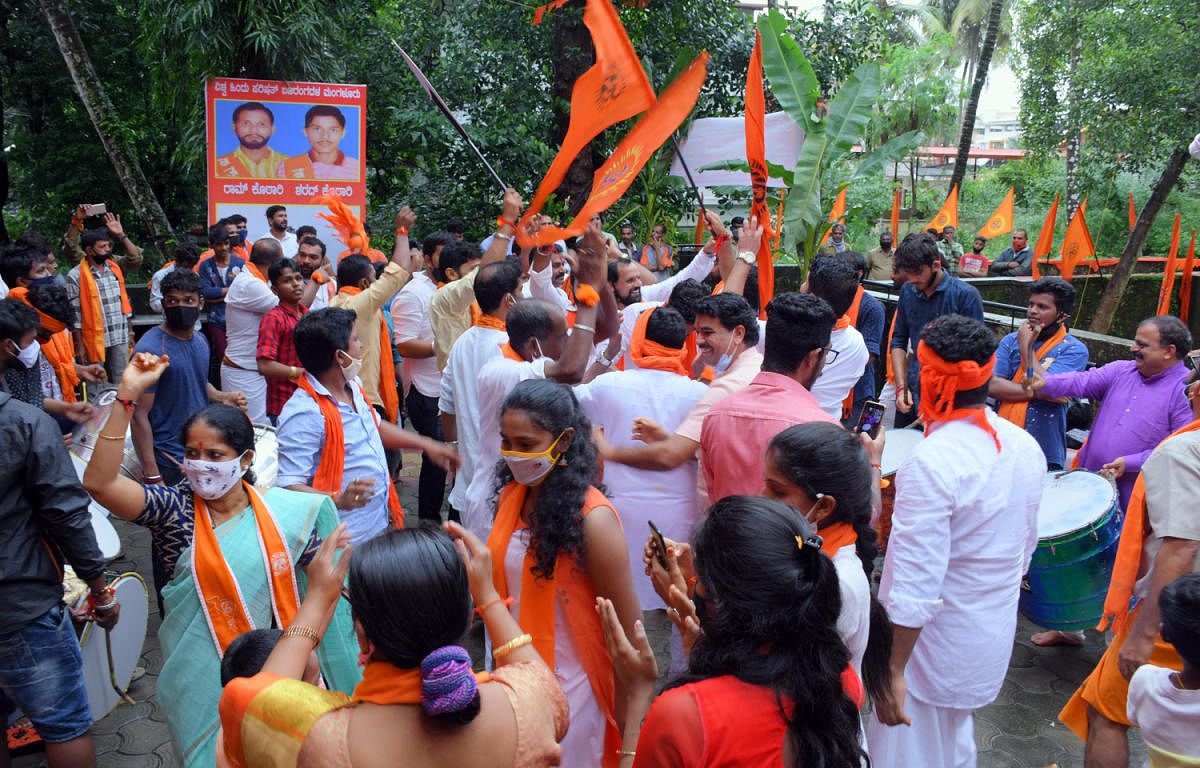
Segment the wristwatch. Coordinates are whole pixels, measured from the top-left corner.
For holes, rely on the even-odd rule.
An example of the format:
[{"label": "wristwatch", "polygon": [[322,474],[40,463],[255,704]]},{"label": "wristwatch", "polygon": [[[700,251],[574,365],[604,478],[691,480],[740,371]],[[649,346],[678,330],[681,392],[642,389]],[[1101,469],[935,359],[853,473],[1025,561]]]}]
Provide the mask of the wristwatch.
[{"label": "wristwatch", "polygon": [[605,367],[610,369],[615,365],[614,361],[608,358],[602,351],[597,351],[595,361]]},{"label": "wristwatch", "polygon": [[757,256],[755,253],[748,251],[739,251],[737,258],[742,261],[751,266],[757,265]]}]

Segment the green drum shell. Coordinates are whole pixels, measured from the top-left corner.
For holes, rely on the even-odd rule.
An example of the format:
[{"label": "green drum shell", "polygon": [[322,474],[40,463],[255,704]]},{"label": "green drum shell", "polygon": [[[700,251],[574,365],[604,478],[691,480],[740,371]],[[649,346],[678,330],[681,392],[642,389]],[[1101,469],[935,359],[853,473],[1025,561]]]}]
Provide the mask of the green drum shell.
[{"label": "green drum shell", "polygon": [[1102,614],[1121,529],[1121,516],[1115,505],[1096,521],[1075,531],[1052,538],[1039,540],[1028,574],[1029,591],[1023,590],[1020,597],[1020,609],[1031,621],[1046,629],[1077,630],[1096,626]]}]

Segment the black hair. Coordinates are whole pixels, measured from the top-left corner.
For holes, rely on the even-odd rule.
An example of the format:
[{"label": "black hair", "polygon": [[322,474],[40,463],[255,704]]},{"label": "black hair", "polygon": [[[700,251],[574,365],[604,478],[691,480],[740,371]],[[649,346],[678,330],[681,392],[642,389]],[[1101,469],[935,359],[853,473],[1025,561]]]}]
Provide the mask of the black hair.
[{"label": "black hair", "polygon": [[977,241],[982,241],[983,245],[986,246],[988,242],[988,238],[981,235],[976,235],[973,239],[973,244]]},{"label": "black hair", "polygon": [[615,285],[620,279],[620,267],[637,264],[632,259],[623,256],[616,259],[609,261],[607,267],[607,281]]},{"label": "black hair", "polygon": [[702,630],[688,658],[688,672],[669,684],[669,688],[727,675],[774,691],[781,716],[787,721],[788,740],[794,747],[794,766],[858,766],[866,756],[859,744],[860,724],[857,706],[844,691],[841,676],[852,658],[836,629],[842,602],[833,561],[822,553],[812,527],[794,510],[779,502],[759,497],[733,495],[713,504],[691,535],[697,579],[697,607]]},{"label": "black hair", "polygon": [[724,292],[699,299],[695,304],[696,315],[703,315],[716,318],[725,330],[731,331],[740,325],[744,328],[743,344],[747,347],[757,346],[759,335],[758,315],[750,307],[744,297]]},{"label": "black hair", "polygon": [[1040,278],[1029,285],[1030,294],[1048,294],[1052,296],[1056,307],[1060,313],[1070,314],[1075,304],[1077,294],[1075,288],[1063,278],[1054,276]]},{"label": "black hair", "polygon": [[510,346],[515,350],[519,350],[531,339],[535,337],[544,341],[554,329],[554,316],[551,311],[557,307],[546,301],[537,299],[524,299],[511,308],[504,319]]},{"label": "black hair", "polygon": [[748,272],[741,295],[746,301],[753,313],[758,316],[762,308],[760,299],[758,279],[758,266],[751,266]]},{"label": "black hair", "polygon": [[273,286],[276,281],[281,277],[285,269],[289,269],[299,274],[300,270],[298,265],[293,259],[285,257],[276,261],[269,267],[267,276],[269,284]]},{"label": "black hair", "polygon": [[445,231],[453,235],[461,235],[465,233],[465,225],[460,219],[450,219],[445,226]]},{"label": "black hair", "polygon": [[357,314],[352,310],[336,307],[327,307],[304,314],[293,329],[293,341],[299,358],[305,370],[316,376],[326,372],[336,364],[336,354],[338,350],[346,351]]},{"label": "black hair", "polygon": [[452,242],[446,243],[439,257],[439,264],[434,273],[437,282],[449,282],[446,276],[446,269],[454,269],[462,278],[463,274],[463,265],[471,261],[480,260],[482,256],[482,252],[477,244],[455,238]]},{"label": "black hair", "polygon": [[647,340],[652,341],[673,349],[682,349],[686,342],[687,334],[686,322],[680,313],[669,306],[661,306],[652,310],[646,310],[652,312],[647,322],[645,335]]},{"label": "black hair", "polygon": [[377,262],[373,261],[372,266],[374,270],[375,278],[377,280],[381,277],[387,265],[387,262]]},{"label": "black hair", "polygon": [[80,246],[84,249],[95,246],[99,241],[112,241],[112,237],[106,228],[98,228],[83,232],[80,238]]},{"label": "black hair", "polygon": [[1163,315],[1146,319],[1142,322],[1152,324],[1159,330],[1161,347],[1174,346],[1176,357],[1182,359],[1192,348],[1193,337],[1187,326],[1177,317],[1170,315]]},{"label": "black hair", "polygon": [[[574,558],[579,569],[585,568],[583,522],[581,512],[589,487],[604,488],[596,481],[600,474],[597,450],[590,438],[591,424],[569,386],[545,379],[530,379],[518,383],[507,396],[502,406],[501,415],[511,410],[524,411],[534,425],[556,437],[568,428],[574,428],[574,435],[567,450],[556,467],[546,476],[528,521],[531,534],[529,548],[535,560],[532,572],[536,578],[553,578],[556,560],[561,553]],[[496,464],[495,495],[513,479],[513,475],[502,459]]]},{"label": "black hair", "polygon": [[[992,358],[998,345],[996,335],[979,320],[956,314],[937,316],[926,325],[920,337],[939,357],[950,363],[971,360],[982,366]],[[971,390],[960,390],[955,397],[955,407],[962,407],[979,399],[979,395],[986,395],[990,385],[986,382],[978,388]]]},{"label": "black hair", "polygon": [[31,248],[41,254],[43,259],[51,254],[53,250],[48,240],[41,233],[31,230],[24,230],[16,241],[16,245]]},{"label": "black hair", "polygon": [[740,216],[734,216],[730,221],[730,226],[740,226],[744,224],[744,218]]},{"label": "black hair", "polygon": [[[473,290],[481,312],[490,313],[498,310],[506,295],[515,294],[520,282],[521,268],[510,262],[506,260],[487,264],[480,267],[474,279]],[[445,247],[442,258],[451,248]]]},{"label": "black hair", "polygon": [[253,243],[249,255],[249,260],[257,266],[264,267],[268,267],[275,261],[283,257],[282,247],[278,241],[271,237],[266,237],[260,239]]},{"label": "black hair", "polygon": [[268,114],[273,125],[274,123],[274,114],[270,109],[260,102],[248,102],[240,105],[234,110],[232,117],[232,122],[235,123],[239,120],[240,114],[244,111],[262,111]]},{"label": "black hair", "polygon": [[809,292],[826,301],[836,317],[840,317],[848,312],[857,291],[858,283],[857,275],[852,267],[840,258],[826,257],[813,260],[808,277]]},{"label": "black hair", "polygon": [[247,218],[240,214],[235,213],[226,217],[224,221],[227,223],[237,226],[241,224],[247,223]]},{"label": "black hair", "polygon": [[861,252],[853,251],[848,249],[839,254],[842,260],[856,273],[856,280],[867,273],[868,267],[865,257]]},{"label": "black hair", "polygon": [[1191,572],[1176,579],[1163,588],[1159,597],[1159,605],[1162,625],[1160,631],[1164,641],[1172,644],[1186,665],[1193,667],[1200,667],[1200,572]]},{"label": "black hair", "polygon": [[[188,432],[195,423],[202,422],[218,432],[223,442],[231,447],[238,456],[249,450],[255,450],[255,441],[254,428],[248,416],[238,408],[221,403],[211,403],[193,414],[184,422],[180,432],[180,442],[186,446]],[[248,467],[242,478],[246,482],[253,485],[256,479],[253,469]]]},{"label": "black hair", "polygon": [[19,244],[5,246],[0,253],[0,277],[6,286],[13,288],[17,287],[19,279],[30,279],[29,276],[34,267],[44,261],[44,255],[33,249]]},{"label": "black hair", "polygon": [[221,660],[220,668],[221,684],[224,688],[232,679],[253,677],[261,671],[282,634],[282,630],[277,628],[253,629],[242,633],[229,644]]},{"label": "black hair", "polygon": [[322,258],[324,258],[326,254],[326,244],[314,235],[315,236],[308,236],[302,239],[299,243],[299,245],[314,245],[320,248]]},{"label": "black hair", "polygon": [[277,212],[282,211],[286,211],[286,206],[277,204],[266,207],[265,216],[268,220],[272,218]]},{"label": "black hair", "polygon": [[317,233],[316,228],[310,225],[302,225],[296,229],[295,234],[298,240],[311,236],[315,237]]},{"label": "black hair", "polygon": [[845,232],[845,227],[843,223],[838,222],[833,224],[830,228],[830,232],[837,231]]},{"label": "black hair", "polygon": [[894,243],[895,241],[895,235],[890,229],[886,229],[881,231],[879,236],[881,240],[885,235],[889,239]]},{"label": "black hair", "polygon": [[210,245],[228,242],[230,238],[227,225],[223,222],[219,222],[208,229],[208,241]]},{"label": "black hair", "polygon": [[169,292],[173,291],[190,294],[194,294],[198,297],[202,297],[203,284],[198,274],[187,268],[177,267],[165,275],[160,284],[161,293],[165,297]]},{"label": "black hair", "polygon": [[373,274],[373,265],[369,258],[362,254],[351,253],[342,258],[337,266],[337,280],[339,287],[357,287],[360,282]]},{"label": "black hair", "polygon": [[923,267],[927,266],[931,267],[941,261],[941,253],[933,237],[925,232],[909,233],[896,248],[894,264],[896,272],[902,272],[913,274],[920,272]]},{"label": "black hair", "polygon": [[35,309],[18,299],[5,298],[0,300],[0,340],[9,339],[19,343],[20,339],[31,331],[40,327],[40,320]]},{"label": "black hair", "polygon": [[1012,236],[1016,236],[1017,233],[1020,233],[1028,241],[1028,234],[1026,230],[1022,228],[1018,228],[1013,230]]},{"label": "black hair", "polygon": [[69,330],[76,325],[75,313],[65,287],[54,283],[48,284],[31,286],[27,297],[30,305],[45,314],[65,324]]},{"label": "black hair", "polygon": [[446,247],[452,242],[459,242],[450,231],[437,231],[425,237],[421,242],[421,246],[423,255],[431,257],[436,253],[438,246]]},{"label": "black hair", "polygon": [[329,105],[314,105],[308,109],[305,115],[305,119],[304,126],[307,128],[316,117],[323,116],[333,117],[339,124],[341,128],[345,129],[346,119],[341,110],[336,107]]},{"label": "black hair", "polygon": [[[786,375],[790,375],[799,368],[808,354],[829,344],[832,330],[836,317],[828,303],[816,295],[785,292],[775,296],[767,305],[767,327],[762,370]],[[836,261],[839,266],[848,269],[842,262]]]},{"label": "black hair", "polygon": [[[430,653],[445,646],[460,644],[471,625],[472,607],[470,588],[465,565],[450,536],[438,527],[431,525],[389,530],[356,548],[350,563],[347,584],[353,613],[380,658],[402,669],[418,668]],[[435,717],[465,725],[480,712],[478,692],[468,708]]]},{"label": "black hair", "polygon": [[679,282],[674,287],[666,304],[678,311],[687,323],[694,323],[696,312],[696,304],[698,300],[711,295],[711,291],[698,281],[689,278]]},{"label": "black hair", "polygon": [[199,261],[200,257],[200,250],[192,241],[182,241],[176,244],[174,251],[174,259],[176,266],[189,270],[193,269]]}]

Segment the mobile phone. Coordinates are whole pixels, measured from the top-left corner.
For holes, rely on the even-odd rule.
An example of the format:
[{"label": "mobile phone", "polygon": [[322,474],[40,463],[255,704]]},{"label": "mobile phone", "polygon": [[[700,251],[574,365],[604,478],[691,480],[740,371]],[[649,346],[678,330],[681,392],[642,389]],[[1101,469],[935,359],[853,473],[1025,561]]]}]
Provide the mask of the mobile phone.
[{"label": "mobile phone", "polygon": [[663,536],[658,528],[652,521],[648,521],[648,524],[656,541],[658,550],[657,554],[657,558],[660,564],[664,569],[669,570],[669,565],[666,556],[667,547]]},{"label": "mobile phone", "polygon": [[867,401],[864,403],[862,412],[855,430],[857,432],[867,432],[873,440],[877,438],[887,407],[885,404],[875,401]]},{"label": "mobile phone", "polygon": [[99,204],[90,204],[84,206],[84,214],[87,216],[98,216],[105,215],[107,212],[106,204],[101,203]]},{"label": "mobile phone", "polygon": [[1200,352],[1193,353],[1190,353],[1184,357],[1188,367],[1195,371],[1200,370]]}]

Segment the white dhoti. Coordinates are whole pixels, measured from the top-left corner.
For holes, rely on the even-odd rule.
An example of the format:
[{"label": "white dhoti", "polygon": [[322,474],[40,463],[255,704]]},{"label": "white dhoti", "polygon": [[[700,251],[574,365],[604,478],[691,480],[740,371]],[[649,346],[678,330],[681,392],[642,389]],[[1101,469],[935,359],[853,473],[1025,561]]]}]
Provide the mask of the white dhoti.
[{"label": "white dhoti", "polygon": [[967,710],[939,707],[923,702],[908,695],[904,704],[905,714],[911,719],[912,725],[885,726],[872,714],[867,731],[867,743],[872,766],[879,768],[905,768],[913,766],[928,768],[975,768],[977,759],[977,752],[974,739],[972,710]]},{"label": "white dhoti", "polygon": [[222,392],[229,392],[241,391],[245,396],[247,403],[247,414],[252,422],[258,424],[269,424],[266,408],[266,395],[267,387],[265,377],[256,372],[232,367],[222,362],[220,370]]}]

